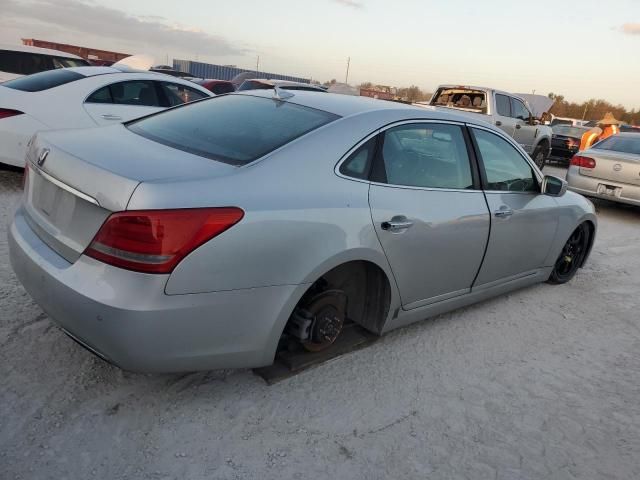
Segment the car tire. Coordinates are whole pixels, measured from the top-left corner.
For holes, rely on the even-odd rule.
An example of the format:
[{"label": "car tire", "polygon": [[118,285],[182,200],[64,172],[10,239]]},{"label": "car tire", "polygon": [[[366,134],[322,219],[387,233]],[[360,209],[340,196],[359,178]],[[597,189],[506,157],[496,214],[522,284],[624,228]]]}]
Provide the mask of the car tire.
[{"label": "car tire", "polygon": [[577,271],[581,266],[588,252],[591,238],[591,231],[587,223],[583,223],[574,230],[564,246],[556,262],[549,278],[547,282],[551,284],[563,284],[569,282],[575,275]]},{"label": "car tire", "polygon": [[542,144],[537,146],[531,156],[534,162],[541,171],[545,165],[546,161],[546,150],[545,145]]}]

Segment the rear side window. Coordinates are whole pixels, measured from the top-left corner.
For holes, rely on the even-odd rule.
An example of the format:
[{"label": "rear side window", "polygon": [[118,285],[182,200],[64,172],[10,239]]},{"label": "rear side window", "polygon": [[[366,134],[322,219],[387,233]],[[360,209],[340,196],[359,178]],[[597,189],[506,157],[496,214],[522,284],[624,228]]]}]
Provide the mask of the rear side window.
[{"label": "rear side window", "polygon": [[473,183],[470,163],[463,134],[459,126],[442,124],[418,123],[395,127],[385,131],[381,153],[384,175],[388,184],[429,188],[460,189],[473,189]]},{"label": "rear side window", "polygon": [[255,160],[305,134],[335,120],[338,116],[327,112],[279,100],[242,95],[225,95],[177,108],[127,124],[128,128],[135,133],[165,145],[198,155],[234,165],[243,165]]},{"label": "rear side window", "polygon": [[511,115],[511,110],[510,101],[509,97],[497,93],[495,97],[497,114],[501,116],[510,117]]},{"label": "rear side window", "polygon": [[348,159],[343,162],[339,170],[343,175],[360,179],[367,179],[369,174],[370,166],[374,156],[376,147],[376,136],[366,142],[350,155]]},{"label": "rear side window", "polygon": [[47,90],[85,78],[85,76],[74,71],[63,69],[56,69],[42,72],[12,80],[2,83],[2,86],[26,92],[37,92]]},{"label": "rear side window", "polygon": [[109,103],[125,105],[144,106],[158,107],[163,106],[160,101],[156,87],[155,82],[149,81],[135,80],[115,83],[111,85],[103,87],[96,91],[87,98],[86,103]]}]

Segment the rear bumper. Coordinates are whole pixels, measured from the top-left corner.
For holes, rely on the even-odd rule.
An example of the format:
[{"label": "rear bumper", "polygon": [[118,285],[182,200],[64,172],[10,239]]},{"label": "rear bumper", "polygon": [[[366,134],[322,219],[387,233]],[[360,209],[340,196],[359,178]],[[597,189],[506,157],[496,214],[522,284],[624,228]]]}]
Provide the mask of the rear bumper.
[{"label": "rear bumper", "polygon": [[[568,189],[583,195],[595,198],[599,198],[611,201],[623,203],[631,205],[640,206],[640,186],[633,185],[581,175],[577,166],[571,166],[567,173]],[[619,197],[602,194],[598,194],[598,184],[604,184],[616,187],[620,187],[622,190]]]},{"label": "rear bumper", "polygon": [[15,273],[31,296],[64,331],[105,359],[127,370],[145,372],[168,372],[262,366],[272,363],[279,338],[290,313],[308,285],[280,286],[185,295],[166,295],[164,291],[167,276],[141,274],[109,266],[84,256],[72,264],[58,255],[39,239],[30,228],[19,209],[9,233],[10,260]]}]

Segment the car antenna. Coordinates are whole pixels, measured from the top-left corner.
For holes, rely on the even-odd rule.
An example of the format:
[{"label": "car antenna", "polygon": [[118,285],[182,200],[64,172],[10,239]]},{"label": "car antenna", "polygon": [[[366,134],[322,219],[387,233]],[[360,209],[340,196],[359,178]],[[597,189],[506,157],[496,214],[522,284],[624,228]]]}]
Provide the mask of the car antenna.
[{"label": "car antenna", "polygon": [[274,94],[273,98],[277,100],[284,100],[293,97],[294,95],[293,93],[282,89],[276,85],[274,85]]}]

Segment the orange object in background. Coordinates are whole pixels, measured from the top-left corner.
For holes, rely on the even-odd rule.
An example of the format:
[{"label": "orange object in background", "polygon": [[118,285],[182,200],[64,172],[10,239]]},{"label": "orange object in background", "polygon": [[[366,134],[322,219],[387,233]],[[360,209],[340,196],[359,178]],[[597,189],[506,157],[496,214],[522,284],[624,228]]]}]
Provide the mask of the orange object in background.
[{"label": "orange object in background", "polygon": [[589,148],[598,141],[603,140],[611,136],[619,133],[620,131],[619,127],[620,121],[616,120],[614,116],[610,113],[607,113],[602,120],[598,121],[598,126],[584,133],[581,139],[580,151],[583,151]]}]

